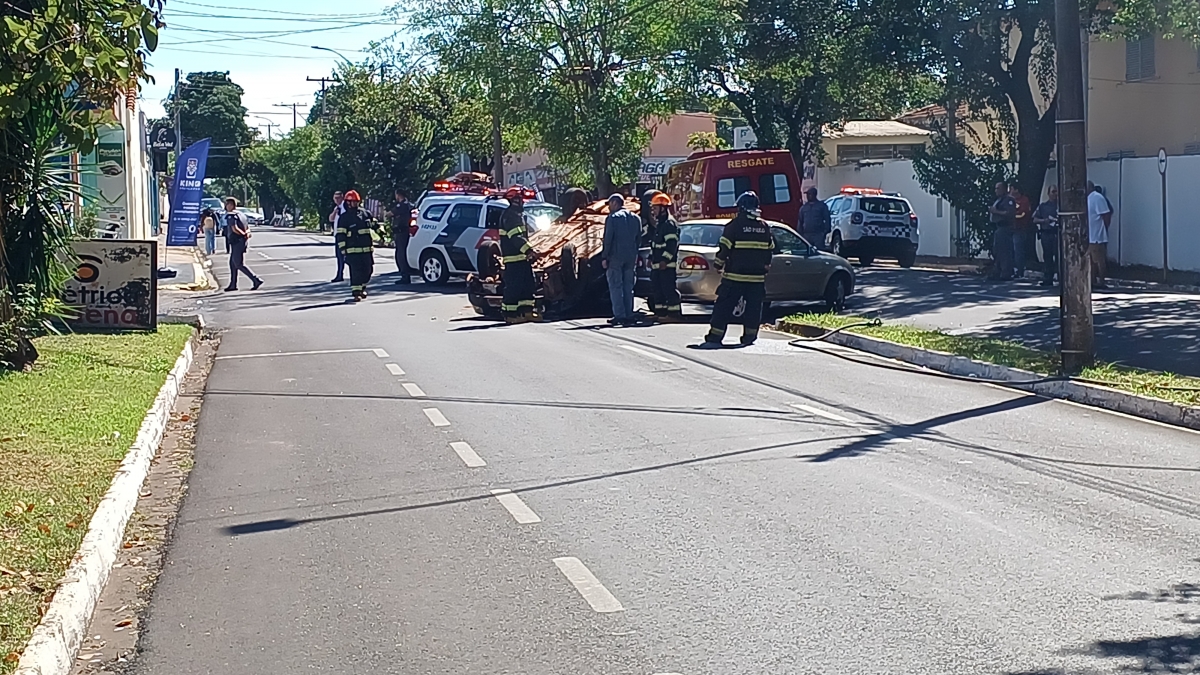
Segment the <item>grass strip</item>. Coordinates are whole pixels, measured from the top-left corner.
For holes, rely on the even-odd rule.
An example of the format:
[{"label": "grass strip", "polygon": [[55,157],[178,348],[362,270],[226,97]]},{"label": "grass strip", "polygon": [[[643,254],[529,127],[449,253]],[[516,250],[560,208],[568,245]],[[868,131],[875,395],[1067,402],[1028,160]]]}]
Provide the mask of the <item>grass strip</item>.
[{"label": "grass strip", "polygon": [[41,356],[31,372],[0,372],[0,673],[10,673],[79,545],[93,513],[138,432],[145,415],[192,332],[189,326],[162,326],[157,333],[49,336],[35,341]]},{"label": "grass strip", "polygon": [[[938,351],[989,363],[1018,368],[1045,375],[1053,375],[1059,372],[1060,361],[1057,354],[1028,347],[1014,342],[991,338],[957,335],[905,325],[885,323],[879,326],[851,328],[848,332],[924,349]],[[1079,379],[1135,394],[1158,398],[1189,406],[1200,406],[1200,379],[1161,372],[1143,370],[1109,363],[1099,363],[1081,372]],[[868,320],[864,317],[828,314],[806,313],[785,317],[782,324],[809,325],[833,329]]]}]

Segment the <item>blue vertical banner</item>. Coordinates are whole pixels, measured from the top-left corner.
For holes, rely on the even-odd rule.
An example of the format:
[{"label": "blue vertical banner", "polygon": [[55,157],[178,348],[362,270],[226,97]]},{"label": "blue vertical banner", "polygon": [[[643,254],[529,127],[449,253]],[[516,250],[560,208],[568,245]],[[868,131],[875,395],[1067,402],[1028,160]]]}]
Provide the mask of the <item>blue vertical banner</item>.
[{"label": "blue vertical banner", "polygon": [[176,161],[175,179],[171,193],[170,213],[166,246],[195,246],[199,222],[201,201],[203,196],[203,186],[210,143],[210,139],[203,139],[193,144],[183,151]]}]

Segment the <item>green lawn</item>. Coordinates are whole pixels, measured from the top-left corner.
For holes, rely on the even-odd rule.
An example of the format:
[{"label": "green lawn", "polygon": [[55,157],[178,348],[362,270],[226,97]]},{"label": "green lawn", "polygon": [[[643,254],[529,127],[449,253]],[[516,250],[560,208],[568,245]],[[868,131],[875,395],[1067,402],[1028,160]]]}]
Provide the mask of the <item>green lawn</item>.
[{"label": "green lawn", "polygon": [[[852,328],[847,331],[906,345],[958,355],[981,361],[1019,368],[1046,375],[1057,374],[1059,370],[1059,358],[1056,354],[1034,349],[1012,342],[996,339],[955,335],[898,324],[884,324]],[[1142,395],[1151,396],[1187,405],[1200,405],[1200,379],[1179,376],[1169,373],[1147,371],[1105,363],[1101,363],[1082,371],[1080,379]],[[784,318],[784,326],[806,324],[831,329],[869,320],[863,317],[826,314],[799,314]]]},{"label": "green lawn", "polygon": [[79,545],[92,514],[139,429],[143,419],[193,329],[188,326],[162,326],[158,333],[110,335],[69,335],[40,338],[36,342],[41,356],[31,373],[0,372],[0,655],[0,674],[13,671],[16,659]]}]

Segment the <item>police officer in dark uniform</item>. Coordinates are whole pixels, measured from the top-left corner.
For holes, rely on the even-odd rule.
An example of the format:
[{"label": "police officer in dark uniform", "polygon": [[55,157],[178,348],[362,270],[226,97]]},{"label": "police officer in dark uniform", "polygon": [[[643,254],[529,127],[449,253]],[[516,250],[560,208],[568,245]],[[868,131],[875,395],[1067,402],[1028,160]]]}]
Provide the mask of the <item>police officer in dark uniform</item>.
[{"label": "police officer in dark uniform", "polygon": [[765,278],[771,262],[775,246],[770,228],[759,216],[759,199],[755,192],[745,192],[737,198],[738,215],[725,226],[715,258],[716,267],[722,271],[723,278],[718,291],[709,331],[702,348],[721,348],[728,324],[736,322],[744,326],[740,344],[746,346],[754,343],[758,335],[765,295]]},{"label": "police officer in dark uniform", "polygon": [[536,257],[529,243],[523,212],[524,186],[511,186],[504,195],[509,204],[501,217],[500,238],[500,249],[503,265],[503,296],[501,309],[506,323],[513,324],[536,320],[535,301],[535,282],[531,263]]},{"label": "police officer in dark uniform", "polygon": [[355,301],[362,301],[367,295],[367,287],[373,272],[373,240],[371,235],[372,219],[370,213],[360,207],[361,199],[357,191],[351,190],[345,193],[342,211],[338,217],[335,235],[338,250],[342,253],[349,268],[352,294]]},{"label": "police officer in dark uniform", "polygon": [[411,275],[412,271],[408,263],[407,250],[410,237],[410,227],[412,223],[412,213],[415,207],[408,199],[407,193],[402,189],[397,189],[394,194],[395,201],[390,210],[391,228],[392,239],[395,245],[395,259],[400,277],[398,284],[405,285],[411,283]]},{"label": "police officer in dark uniform", "polygon": [[678,258],[679,234],[678,225],[671,214],[672,201],[668,195],[658,192],[651,198],[649,208],[653,215],[655,224],[652,230],[650,262],[654,314],[659,322],[675,322],[681,318],[681,297],[676,285],[676,270]]}]

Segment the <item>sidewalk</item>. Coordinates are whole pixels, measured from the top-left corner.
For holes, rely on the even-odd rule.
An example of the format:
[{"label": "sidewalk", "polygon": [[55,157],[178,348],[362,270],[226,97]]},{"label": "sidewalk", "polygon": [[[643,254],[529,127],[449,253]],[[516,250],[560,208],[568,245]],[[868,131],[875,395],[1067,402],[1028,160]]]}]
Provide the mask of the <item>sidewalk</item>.
[{"label": "sidewalk", "polygon": [[158,286],[160,290],[194,291],[204,291],[213,289],[210,277],[205,272],[205,257],[197,247],[166,247],[165,234],[158,237],[158,259],[160,268],[169,268],[178,273],[173,278],[158,278]]}]

